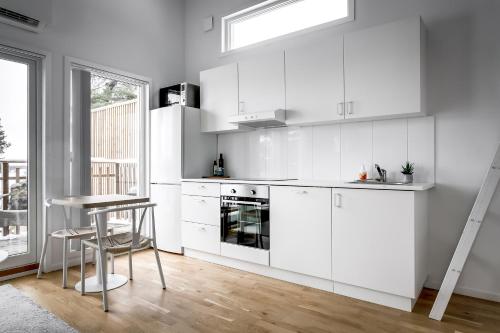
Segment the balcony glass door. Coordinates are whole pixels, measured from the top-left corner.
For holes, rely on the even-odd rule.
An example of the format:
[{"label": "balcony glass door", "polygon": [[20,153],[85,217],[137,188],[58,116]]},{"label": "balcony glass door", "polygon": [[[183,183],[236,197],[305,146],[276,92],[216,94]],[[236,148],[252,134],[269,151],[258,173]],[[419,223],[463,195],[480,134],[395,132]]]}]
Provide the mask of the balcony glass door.
[{"label": "balcony glass door", "polygon": [[37,73],[38,61],[22,55],[18,55],[0,51],[0,164],[1,168],[0,179],[1,186],[0,215],[0,251],[8,254],[8,258],[0,264],[1,270],[36,262],[36,183],[37,139],[38,130],[37,125]]}]

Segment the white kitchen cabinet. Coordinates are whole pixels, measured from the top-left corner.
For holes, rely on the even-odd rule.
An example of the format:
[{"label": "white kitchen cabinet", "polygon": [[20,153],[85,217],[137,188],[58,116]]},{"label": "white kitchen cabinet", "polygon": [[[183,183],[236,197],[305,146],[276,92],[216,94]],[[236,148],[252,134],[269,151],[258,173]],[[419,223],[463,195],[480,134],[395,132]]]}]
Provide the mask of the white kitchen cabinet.
[{"label": "white kitchen cabinet", "polygon": [[359,189],[333,189],[332,241],[333,279],[336,284],[333,290],[342,294],[401,308],[405,310],[410,310],[419,294],[427,274],[426,259],[427,217],[426,192]]},{"label": "white kitchen cabinet", "polygon": [[284,51],[274,53],[238,62],[239,93],[239,113],[252,113],[270,111],[274,111],[280,109],[285,109],[285,85],[284,62]]},{"label": "white kitchen cabinet", "polygon": [[420,115],[425,113],[423,92],[426,87],[423,87],[425,66],[424,60],[425,54],[425,47],[424,29],[419,17],[416,17],[350,33],[344,36],[344,59],[346,119],[369,118],[384,116]]},{"label": "white kitchen cabinet", "polygon": [[223,132],[227,131],[238,130],[238,126],[228,122],[228,117],[238,114],[238,73],[237,64],[235,63],[199,72],[200,74],[200,98],[201,120],[201,132]]},{"label": "white kitchen cabinet", "polygon": [[220,199],[215,197],[194,196],[184,195],[182,197],[182,219],[185,221],[196,222],[211,225],[220,226]]},{"label": "white kitchen cabinet", "polygon": [[181,185],[151,184],[151,201],[157,203],[157,207],[155,209],[155,220],[157,244],[158,249],[169,252],[182,253],[181,238]]},{"label": "white kitchen cabinet", "polygon": [[270,217],[270,266],[311,276],[327,279],[331,279],[331,269],[332,265],[331,254],[331,188],[271,186],[270,191],[270,200],[271,204]]},{"label": "white kitchen cabinet", "polygon": [[182,182],[182,194],[187,195],[203,196],[216,197],[220,196],[220,183],[208,183],[188,182]]},{"label": "white kitchen cabinet", "polygon": [[327,41],[306,47],[294,48],[285,51],[286,91],[286,125],[295,125],[321,123],[344,119],[343,103],[344,99],[343,48],[343,36],[335,36]]},{"label": "white kitchen cabinet", "polygon": [[183,221],[182,224],[182,245],[187,248],[209,253],[220,255],[220,231],[219,227],[215,226],[198,223]]}]

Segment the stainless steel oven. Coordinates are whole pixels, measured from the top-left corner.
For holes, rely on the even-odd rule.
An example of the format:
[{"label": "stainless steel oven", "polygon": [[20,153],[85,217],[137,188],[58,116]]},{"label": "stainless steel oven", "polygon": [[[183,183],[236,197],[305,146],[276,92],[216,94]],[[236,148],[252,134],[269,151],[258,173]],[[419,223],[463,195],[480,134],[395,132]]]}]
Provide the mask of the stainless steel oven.
[{"label": "stainless steel oven", "polygon": [[269,187],[265,185],[235,184],[221,184],[221,242],[244,246],[269,250],[270,246],[269,194]]}]

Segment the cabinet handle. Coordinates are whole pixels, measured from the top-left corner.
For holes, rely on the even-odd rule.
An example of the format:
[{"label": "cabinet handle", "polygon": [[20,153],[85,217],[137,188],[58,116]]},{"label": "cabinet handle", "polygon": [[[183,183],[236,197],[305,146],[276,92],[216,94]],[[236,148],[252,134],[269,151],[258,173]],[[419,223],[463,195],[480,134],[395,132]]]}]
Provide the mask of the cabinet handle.
[{"label": "cabinet handle", "polygon": [[241,101],[239,103],[239,112],[244,113],[244,103],[245,102]]},{"label": "cabinet handle", "polygon": [[341,116],[344,115],[344,107],[345,103],[341,102],[337,104],[337,114]]},{"label": "cabinet handle", "polygon": [[302,195],[308,194],[308,192],[304,190],[300,191],[296,191],[297,194]]},{"label": "cabinet handle", "polygon": [[203,203],[203,204],[207,202],[203,199],[198,200],[199,203]]},{"label": "cabinet handle", "polygon": [[335,193],[334,196],[334,206],[338,208],[341,208],[341,201],[342,197],[340,193]]},{"label": "cabinet handle", "polygon": [[199,189],[206,189],[206,186],[205,185],[201,185],[200,184]]},{"label": "cabinet handle", "polygon": [[206,231],[206,228],[204,227],[199,227],[199,230],[202,231]]},{"label": "cabinet handle", "polygon": [[349,101],[347,104],[347,114],[352,115],[353,113],[353,101]]}]

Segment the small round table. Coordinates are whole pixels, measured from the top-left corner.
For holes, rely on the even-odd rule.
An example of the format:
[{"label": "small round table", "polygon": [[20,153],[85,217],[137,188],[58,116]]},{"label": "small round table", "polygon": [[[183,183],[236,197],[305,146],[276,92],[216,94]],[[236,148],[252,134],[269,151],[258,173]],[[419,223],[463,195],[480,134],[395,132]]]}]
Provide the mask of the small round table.
[{"label": "small round table", "polygon": [[0,251],[0,263],[4,261],[8,258],[8,252],[1,250]]}]

